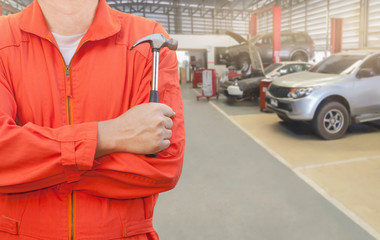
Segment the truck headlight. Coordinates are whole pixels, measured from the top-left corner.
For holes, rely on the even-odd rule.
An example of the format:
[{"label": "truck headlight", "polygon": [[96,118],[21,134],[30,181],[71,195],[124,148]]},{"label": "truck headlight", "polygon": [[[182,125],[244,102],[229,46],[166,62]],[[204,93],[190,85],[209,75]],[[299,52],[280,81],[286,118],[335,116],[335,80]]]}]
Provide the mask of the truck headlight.
[{"label": "truck headlight", "polygon": [[295,88],[291,90],[288,94],[289,99],[290,98],[294,98],[295,99],[305,97],[309,95],[313,90],[313,88],[311,87],[306,87],[304,88]]}]

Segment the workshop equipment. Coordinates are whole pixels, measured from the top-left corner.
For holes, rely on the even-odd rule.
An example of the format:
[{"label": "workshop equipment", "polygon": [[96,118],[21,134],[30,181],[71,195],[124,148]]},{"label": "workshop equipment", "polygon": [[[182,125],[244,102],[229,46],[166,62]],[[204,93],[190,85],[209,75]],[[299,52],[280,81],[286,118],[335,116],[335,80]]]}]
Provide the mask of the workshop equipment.
[{"label": "workshop equipment", "polygon": [[[159,66],[159,53],[162,47],[167,47],[171,50],[176,50],[178,46],[178,41],[173,39],[166,39],[166,38],[163,34],[159,33],[157,34],[152,34],[140,39],[132,46],[130,50],[131,50],[141,43],[148,42],[150,43],[153,54],[152,77],[152,89],[150,92],[149,102],[159,102],[158,82]],[[150,157],[155,157],[158,155],[156,154],[152,154],[146,156]]]},{"label": "workshop equipment", "polygon": [[269,89],[270,84],[272,83],[272,79],[267,79],[265,78],[260,80],[260,97],[259,95],[260,101],[260,111],[263,112],[270,112],[272,111],[266,108],[266,103],[265,99],[266,97],[266,93]]},{"label": "workshop equipment", "polygon": [[202,76],[203,70],[193,70],[193,88],[200,88],[202,84]]},{"label": "workshop equipment", "polygon": [[218,90],[219,86],[216,75],[216,70],[214,69],[204,69],[206,70],[202,70],[202,93],[196,97],[198,101],[201,98],[205,98],[208,100],[212,97],[216,97],[217,101],[219,98],[219,92]]}]

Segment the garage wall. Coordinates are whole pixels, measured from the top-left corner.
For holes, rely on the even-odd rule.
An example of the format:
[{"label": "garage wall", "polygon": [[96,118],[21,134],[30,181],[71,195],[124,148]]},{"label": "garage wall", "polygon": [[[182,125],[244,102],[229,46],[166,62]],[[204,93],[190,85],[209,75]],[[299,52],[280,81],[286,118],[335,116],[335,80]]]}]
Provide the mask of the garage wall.
[{"label": "garage wall", "polygon": [[368,17],[368,46],[371,47],[380,47],[380,1],[378,0],[370,0],[369,2]]},{"label": "garage wall", "polygon": [[[331,18],[344,18],[343,37],[343,49],[350,49],[359,48],[360,12],[360,0],[326,0],[324,1],[316,0],[293,1],[289,7],[282,9],[281,16],[281,27],[282,31],[290,30],[293,31],[307,31],[314,41],[316,46],[316,51],[329,51],[330,45]],[[270,10],[269,11],[258,15],[258,33],[272,32],[272,20],[273,16]],[[377,12],[373,11],[373,15],[379,16],[380,12],[380,3],[378,0],[376,4],[378,8]],[[375,21],[370,22],[374,25],[380,26],[379,21]],[[376,0],[371,0],[372,2],[376,2]]]},{"label": "garage wall", "polygon": [[360,0],[344,0],[346,1],[338,0],[330,0],[330,4],[329,13],[331,19],[332,17],[339,18],[343,18],[343,49],[352,49],[359,48],[359,42],[360,10]]},{"label": "garage wall", "polygon": [[[307,5],[305,1],[295,4],[293,4],[291,8],[287,11],[290,17],[288,17],[289,20],[287,21],[289,25],[288,24],[288,29],[293,28],[291,29],[295,29],[298,31],[307,31],[307,25],[306,23],[308,20],[306,13],[308,11],[306,8]],[[285,24],[284,28],[286,29],[286,25]]]},{"label": "garage wall", "polygon": [[[343,30],[343,49],[355,49],[366,43],[368,47],[380,47],[380,0],[287,0],[280,3],[283,3],[281,15],[282,17],[281,27],[283,31],[289,30],[296,31],[307,31],[315,43],[316,51],[323,52],[328,52],[330,49],[330,44],[331,18],[343,18],[344,23]],[[204,13],[198,12],[190,14],[185,11],[182,14],[181,26],[184,33],[209,34],[213,28],[220,29],[228,29],[244,36],[248,35],[249,27],[249,21],[244,21],[238,16],[232,21],[224,16],[219,14],[212,15],[211,11]],[[258,33],[266,33],[272,31],[273,19],[272,11],[269,11],[258,14]],[[148,14],[146,17],[159,21],[168,31],[172,31],[176,27],[169,24],[174,22],[172,15],[165,18]],[[362,3],[368,3],[368,11],[361,6]],[[368,28],[362,27],[367,25],[366,18],[368,22]]]},{"label": "garage wall", "polygon": [[258,27],[257,33],[265,33],[272,32],[273,26],[273,15],[272,11],[268,11],[258,14],[257,19],[257,29]]},{"label": "garage wall", "polygon": [[309,34],[313,40],[315,44],[316,51],[329,51],[329,34],[328,13],[328,8],[327,1],[310,0],[305,2],[305,6],[306,26],[306,30]]}]

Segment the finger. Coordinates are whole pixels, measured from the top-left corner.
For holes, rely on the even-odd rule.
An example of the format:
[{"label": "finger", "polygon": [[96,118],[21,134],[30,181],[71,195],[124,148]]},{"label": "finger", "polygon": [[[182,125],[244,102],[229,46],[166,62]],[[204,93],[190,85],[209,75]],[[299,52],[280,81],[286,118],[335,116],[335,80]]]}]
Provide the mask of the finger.
[{"label": "finger", "polygon": [[164,104],[161,104],[162,114],[163,112],[164,116],[166,116],[170,118],[175,116],[175,114],[173,110],[168,106]]},{"label": "finger", "polygon": [[162,143],[160,152],[161,151],[162,151],[166,149],[170,146],[170,140],[164,140]]},{"label": "finger", "polygon": [[164,140],[169,140],[172,136],[172,131],[167,129],[166,128],[163,132],[163,135],[162,136]]},{"label": "finger", "polygon": [[173,122],[171,118],[166,117],[164,121],[164,127],[167,129],[171,129],[173,126]]}]

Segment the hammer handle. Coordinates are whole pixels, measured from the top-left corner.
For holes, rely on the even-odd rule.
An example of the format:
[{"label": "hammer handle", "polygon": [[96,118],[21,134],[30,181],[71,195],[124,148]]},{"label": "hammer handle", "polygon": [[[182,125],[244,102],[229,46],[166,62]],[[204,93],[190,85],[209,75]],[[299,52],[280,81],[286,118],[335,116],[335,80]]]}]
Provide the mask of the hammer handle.
[{"label": "hammer handle", "polygon": [[159,101],[159,92],[156,90],[151,90],[150,93],[149,102],[153,102],[158,103]]},{"label": "hammer handle", "polygon": [[[153,102],[158,103],[159,101],[159,94],[157,90],[151,90],[150,93],[149,102]],[[157,156],[157,153],[153,154],[151,154],[145,156],[152,158]]]},{"label": "hammer handle", "polygon": [[[159,101],[158,82],[158,72],[159,54],[159,50],[153,49],[153,61],[152,80],[152,89],[150,92],[149,102],[153,102],[158,103]],[[145,156],[152,158],[157,156],[157,153],[153,154],[151,154]]]}]

